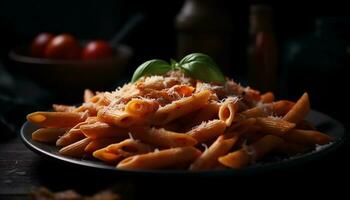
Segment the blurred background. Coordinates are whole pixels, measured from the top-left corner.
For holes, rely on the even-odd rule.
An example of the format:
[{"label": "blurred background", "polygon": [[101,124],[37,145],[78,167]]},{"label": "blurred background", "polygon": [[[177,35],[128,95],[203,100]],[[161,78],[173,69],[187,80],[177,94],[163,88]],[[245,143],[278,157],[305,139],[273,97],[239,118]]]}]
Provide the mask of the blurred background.
[{"label": "blurred background", "polygon": [[[350,126],[347,104],[347,72],[350,65],[350,15],[348,6],[331,1],[301,1],[284,0],[279,2],[264,0],[229,1],[221,0],[180,0],[164,1],[110,0],[99,1],[45,0],[0,0],[0,154],[0,178],[0,194],[25,194],[30,187],[42,185],[57,189],[66,189],[72,187],[91,192],[98,186],[104,187],[119,181],[123,186],[130,182],[130,177],[112,176],[103,176],[99,173],[42,159],[26,149],[16,134],[25,120],[25,115],[32,111],[49,109],[53,103],[76,104],[82,101],[84,88],[102,91],[114,89],[129,81],[135,69],[145,61],[156,58],[167,60],[174,59],[178,60],[190,52],[203,52],[213,57],[225,74],[243,85],[248,85],[264,92],[273,91],[278,99],[297,100],[306,90],[309,94],[312,108],[321,111],[342,122],[348,130]],[[140,182],[133,183],[136,192],[134,196],[156,195],[154,188],[162,187],[157,191],[169,191],[169,194],[179,196],[190,193],[195,185],[204,186],[195,192],[206,194],[213,190],[216,196],[227,190],[236,189],[233,195],[242,189],[245,196],[252,195],[251,188],[259,195],[267,194],[271,199],[271,194],[265,191],[287,191],[283,194],[293,195],[289,188],[296,188],[298,197],[305,192],[312,192],[313,197],[317,194],[347,192],[347,190],[331,190],[329,186],[342,187],[338,177],[345,177],[349,170],[348,162],[349,142],[342,149],[320,161],[279,172],[263,173],[234,181],[230,177],[226,178],[229,184],[222,184],[222,179],[193,179],[170,179],[166,175],[162,180],[155,177],[138,177]],[[112,45],[115,53],[107,59],[89,60],[46,59],[31,56],[30,45],[36,36],[43,32],[48,32],[56,35],[64,33],[72,34],[83,47],[89,41],[102,40]],[[158,187],[148,183],[152,180],[158,183]],[[310,186],[317,186],[317,190],[311,190]],[[88,184],[93,179],[95,184]]]},{"label": "blurred background", "polygon": [[[179,59],[190,52],[203,52],[213,57],[227,75],[243,85],[249,85],[264,92],[273,91],[278,98],[297,100],[305,90],[310,94],[313,108],[326,113],[345,123],[347,118],[346,100],[347,70],[350,64],[350,17],[345,6],[326,3],[296,3],[292,1],[283,1],[283,3],[275,3],[268,1],[236,1],[232,3],[222,0],[146,1],[127,0],[83,1],[70,1],[66,0],[54,1],[34,0],[36,1],[2,0],[0,6],[0,85],[1,112],[10,109],[9,104],[14,105],[20,104],[46,108],[52,103],[77,103],[81,101],[84,88],[64,86],[65,79],[74,69],[65,69],[63,73],[58,74],[44,68],[34,71],[35,66],[25,64],[9,58],[9,52],[17,47],[30,44],[34,37],[41,32],[48,32],[56,34],[69,33],[81,41],[101,39],[109,41],[116,35],[120,36],[118,42],[128,47],[131,53],[125,63],[114,66],[121,69],[113,73],[113,81],[100,86],[90,86],[98,90],[110,90],[130,80],[133,72],[144,61],[155,58],[167,60],[171,58]],[[90,80],[103,80],[103,73],[96,73]],[[74,75],[79,82],[80,75],[88,73],[83,67],[78,69],[81,74]],[[54,86],[47,87],[47,79],[52,80]]]}]

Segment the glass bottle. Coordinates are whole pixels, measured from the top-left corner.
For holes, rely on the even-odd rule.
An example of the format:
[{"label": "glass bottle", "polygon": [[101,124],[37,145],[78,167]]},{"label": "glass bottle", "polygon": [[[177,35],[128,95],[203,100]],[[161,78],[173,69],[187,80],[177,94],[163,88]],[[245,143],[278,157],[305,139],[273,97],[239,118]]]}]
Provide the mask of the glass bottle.
[{"label": "glass bottle", "polygon": [[277,45],[275,35],[273,30],[272,15],[272,7],[265,5],[252,5],[250,8],[250,14],[249,18],[250,26],[250,43],[248,49],[248,82],[251,87],[258,89],[263,92],[276,90],[277,74]]},{"label": "glass bottle", "polygon": [[199,52],[207,54],[213,58],[224,72],[229,71],[230,57],[232,22],[231,17],[228,11],[225,7],[225,4],[223,0],[186,0],[180,12],[175,19],[175,27],[178,33],[177,44],[177,57],[181,58],[190,53]]}]

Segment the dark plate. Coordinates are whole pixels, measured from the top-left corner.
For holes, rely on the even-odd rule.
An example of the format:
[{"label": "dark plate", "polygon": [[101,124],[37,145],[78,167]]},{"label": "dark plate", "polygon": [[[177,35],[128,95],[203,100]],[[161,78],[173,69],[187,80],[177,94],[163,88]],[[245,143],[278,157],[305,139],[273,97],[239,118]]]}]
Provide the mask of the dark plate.
[{"label": "dark plate", "polygon": [[255,173],[261,171],[272,170],[277,168],[288,167],[311,161],[333,151],[343,143],[345,134],[345,130],[342,124],[326,115],[316,111],[311,111],[306,119],[316,126],[317,130],[325,133],[333,137],[334,141],[331,143],[326,145],[320,146],[315,150],[307,153],[282,159],[273,159],[273,161],[267,161],[250,166],[242,169],[234,170],[216,170],[196,172],[181,170],[136,170],[132,171],[128,170],[121,170],[117,169],[113,166],[106,165],[99,161],[95,160],[78,159],[60,155],[56,146],[40,143],[32,140],[31,135],[38,127],[28,122],[24,123],[21,129],[21,137],[24,143],[28,148],[41,155],[46,157],[55,159],[60,161],[82,166],[83,167],[87,167],[117,172],[125,174],[144,175],[195,175],[204,176],[235,175],[239,175]]}]

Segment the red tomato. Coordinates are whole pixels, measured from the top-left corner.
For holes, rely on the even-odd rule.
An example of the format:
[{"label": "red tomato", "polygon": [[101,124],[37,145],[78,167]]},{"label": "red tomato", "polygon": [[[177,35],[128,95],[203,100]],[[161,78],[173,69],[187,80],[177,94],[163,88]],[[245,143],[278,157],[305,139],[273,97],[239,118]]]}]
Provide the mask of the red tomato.
[{"label": "red tomato", "polygon": [[83,50],[82,55],[82,59],[86,60],[99,59],[109,58],[113,56],[113,49],[106,41],[100,40],[95,40],[97,41],[92,41],[87,44]]},{"label": "red tomato", "polygon": [[55,59],[80,59],[81,49],[78,42],[72,35],[68,34],[60,34],[53,38],[49,44],[47,46],[45,50],[45,56],[46,58]]},{"label": "red tomato", "polygon": [[50,33],[41,33],[37,35],[32,42],[30,48],[30,55],[34,57],[44,57],[44,53],[45,49],[48,44],[54,37],[54,35]]}]

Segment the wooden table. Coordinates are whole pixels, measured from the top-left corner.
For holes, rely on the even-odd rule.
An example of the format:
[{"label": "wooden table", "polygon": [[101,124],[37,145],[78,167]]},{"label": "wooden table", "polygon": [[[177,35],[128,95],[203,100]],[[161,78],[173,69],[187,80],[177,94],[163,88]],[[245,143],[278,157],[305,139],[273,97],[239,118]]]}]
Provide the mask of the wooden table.
[{"label": "wooden table", "polygon": [[[227,193],[222,191],[230,191],[234,190],[236,194],[249,194],[253,187],[255,192],[265,192],[272,189],[291,193],[292,187],[299,192],[310,192],[310,187],[313,186],[317,187],[318,194],[332,192],[329,187],[337,183],[337,187],[342,185],[338,179],[349,174],[349,145],[346,144],[337,151],[319,160],[299,166],[291,167],[287,169],[276,170],[264,173],[260,173],[235,177],[183,177],[165,176],[155,177],[146,176],[138,177],[120,174],[110,174],[97,170],[79,167],[55,161],[45,159],[29,150],[25,147],[18,136],[1,142],[0,145],[0,199],[24,199],[29,191],[40,186],[44,186],[56,191],[70,189],[74,189],[85,194],[90,194],[97,191],[108,188],[113,188],[120,192],[127,199],[164,199],[163,193],[157,191],[162,191],[176,198],[188,197],[192,195],[197,198],[202,196],[204,197],[211,194],[215,194],[218,199],[225,197]],[[345,192],[337,188],[337,193]]]}]

